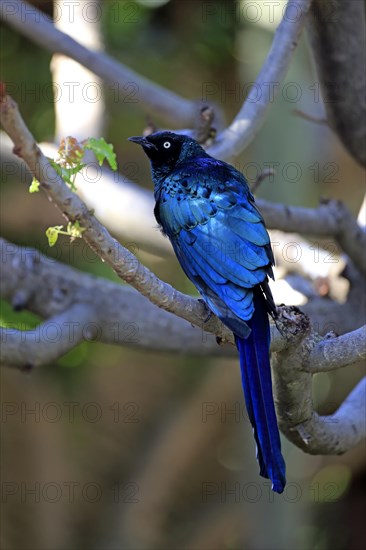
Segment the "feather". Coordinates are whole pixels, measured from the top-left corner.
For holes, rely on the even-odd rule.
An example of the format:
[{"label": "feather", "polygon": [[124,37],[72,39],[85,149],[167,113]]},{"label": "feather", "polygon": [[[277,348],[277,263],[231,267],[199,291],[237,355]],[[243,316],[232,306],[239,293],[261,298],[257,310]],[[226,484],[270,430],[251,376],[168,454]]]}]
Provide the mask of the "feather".
[{"label": "feather", "polygon": [[271,370],[270,371],[269,352],[270,336],[269,325],[265,301],[259,289],[254,294],[254,315],[247,323],[252,331],[246,340],[236,336],[236,342],[239,352],[242,380],[248,415],[252,425],[257,447],[257,456],[260,468],[260,475],[272,480],[272,490],[279,493],[283,492],[286,483],[285,472],[285,463],[281,453],[281,446],[272,393]]}]

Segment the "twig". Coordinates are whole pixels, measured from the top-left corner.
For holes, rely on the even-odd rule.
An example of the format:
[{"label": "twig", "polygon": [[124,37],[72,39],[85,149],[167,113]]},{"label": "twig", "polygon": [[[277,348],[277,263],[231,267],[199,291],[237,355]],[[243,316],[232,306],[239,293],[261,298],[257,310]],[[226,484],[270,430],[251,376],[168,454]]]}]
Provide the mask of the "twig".
[{"label": "twig", "polygon": [[200,144],[209,145],[211,144],[216,135],[216,129],[212,126],[214,119],[215,114],[213,108],[209,106],[205,106],[201,108],[199,119],[199,123],[194,136],[195,138]]},{"label": "twig", "polygon": [[323,117],[316,116],[305,112],[299,109],[293,109],[293,114],[305,120],[318,124],[322,125],[326,125],[329,123],[328,122],[327,118]]},{"label": "twig", "polygon": [[[279,90],[280,84],[286,74],[307,18],[307,14],[312,0],[293,0],[287,4],[283,18],[275,34],[271,48],[253,87],[243,105],[233,121],[225,130],[218,135],[215,143],[209,151],[213,156],[223,159],[234,157],[238,155],[247,147],[263,124],[268,111],[273,102],[274,97]],[[258,100],[258,89],[261,93]],[[273,93],[273,97],[269,94]]]},{"label": "twig", "polygon": [[256,180],[251,187],[251,192],[254,194],[257,190],[262,182],[267,178],[276,174],[275,170],[268,168],[270,169],[264,169],[258,176]]},{"label": "twig", "polygon": [[112,238],[107,231],[87,209],[77,195],[73,194],[53,169],[36,144],[21,118],[15,102],[5,95],[1,100],[0,109],[1,121],[15,144],[15,152],[26,161],[31,171],[39,180],[43,189],[70,221],[78,221],[86,230],[83,234],[85,240],[116,272],[122,279],[129,283],[154,304],[194,324],[227,340],[232,341],[232,334],[214,316],[205,323],[207,317],[204,305],[200,302],[180,293],[167,284],[162,282],[152,273],[138,262],[135,256]]},{"label": "twig", "polygon": [[56,29],[50,20],[34,6],[20,0],[11,0],[11,10],[6,10],[4,4],[0,12],[0,17],[8,24],[50,52],[63,54],[73,59],[99,76],[108,84],[119,91],[119,95],[123,93],[137,93],[137,99],[142,107],[149,109],[153,114],[157,112],[171,122],[180,125],[189,123],[193,124],[198,113],[198,108],[196,104],[183,98],[161,86],[147,79],[105,54],[93,51],[83,46],[66,34]]}]

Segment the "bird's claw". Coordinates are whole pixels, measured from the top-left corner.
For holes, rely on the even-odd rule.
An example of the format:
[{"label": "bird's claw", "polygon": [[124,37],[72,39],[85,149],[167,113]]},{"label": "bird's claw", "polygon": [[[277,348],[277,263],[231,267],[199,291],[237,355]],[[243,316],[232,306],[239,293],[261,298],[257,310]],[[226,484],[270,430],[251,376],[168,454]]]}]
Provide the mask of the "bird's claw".
[{"label": "bird's claw", "polygon": [[208,307],[206,303],[203,299],[199,298],[198,297],[198,301],[202,304],[204,305],[206,314],[207,314],[205,318],[204,319],[203,323],[206,324],[211,318],[213,314],[211,310]]}]

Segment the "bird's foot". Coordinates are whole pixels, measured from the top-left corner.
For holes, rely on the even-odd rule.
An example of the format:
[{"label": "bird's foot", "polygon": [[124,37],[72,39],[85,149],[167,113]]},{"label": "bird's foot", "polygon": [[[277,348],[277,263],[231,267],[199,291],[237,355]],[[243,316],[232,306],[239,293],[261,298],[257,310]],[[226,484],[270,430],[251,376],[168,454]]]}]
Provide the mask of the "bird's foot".
[{"label": "bird's foot", "polygon": [[310,327],[310,321],[306,314],[303,313],[298,307],[294,306],[290,306],[280,305],[277,309],[278,316],[274,320],[275,325],[278,330],[283,338],[287,339],[288,337],[306,333]]}]

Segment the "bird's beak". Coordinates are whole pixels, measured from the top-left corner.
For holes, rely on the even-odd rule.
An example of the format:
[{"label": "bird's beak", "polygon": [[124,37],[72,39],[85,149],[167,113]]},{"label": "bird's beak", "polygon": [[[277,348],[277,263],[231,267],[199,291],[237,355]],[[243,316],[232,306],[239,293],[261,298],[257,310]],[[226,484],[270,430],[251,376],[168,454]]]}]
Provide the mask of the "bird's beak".
[{"label": "bird's beak", "polygon": [[134,143],[136,143],[142,146],[143,148],[157,150],[157,148],[154,144],[149,141],[144,137],[140,136],[134,136],[129,138],[128,139],[128,140]]}]

